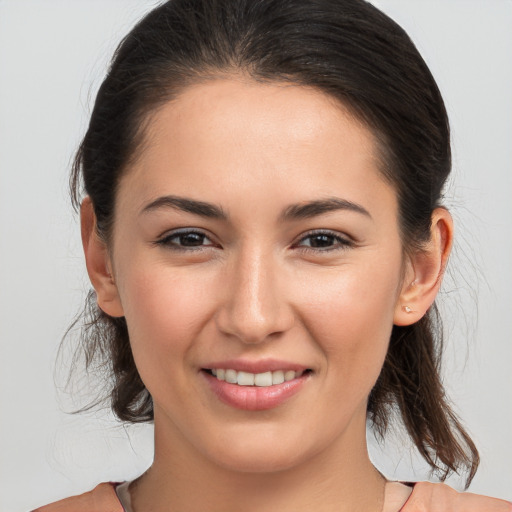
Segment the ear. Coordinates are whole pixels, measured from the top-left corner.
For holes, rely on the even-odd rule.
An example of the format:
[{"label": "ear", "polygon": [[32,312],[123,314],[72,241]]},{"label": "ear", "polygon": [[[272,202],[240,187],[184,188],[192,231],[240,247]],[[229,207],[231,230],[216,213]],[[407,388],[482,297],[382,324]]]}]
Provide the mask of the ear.
[{"label": "ear", "polygon": [[421,319],[433,303],[440,288],[443,276],[453,242],[453,222],[450,214],[445,208],[436,208],[432,215],[430,240],[425,247],[409,256],[401,292],[395,307],[394,324],[400,326],[410,325]]},{"label": "ear", "polygon": [[96,218],[91,200],[88,196],[82,201],[80,210],[81,222],[81,234],[87,269],[90,280],[96,292],[98,306],[108,315],[114,317],[122,317],[124,314],[117,288],[112,272],[112,266],[109,253],[106,244],[98,235],[96,225]]}]

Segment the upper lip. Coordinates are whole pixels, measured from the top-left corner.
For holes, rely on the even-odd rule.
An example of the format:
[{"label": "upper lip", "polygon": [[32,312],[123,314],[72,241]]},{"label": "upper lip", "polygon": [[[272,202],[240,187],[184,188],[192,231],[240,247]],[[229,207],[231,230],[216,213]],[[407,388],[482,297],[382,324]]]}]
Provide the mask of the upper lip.
[{"label": "upper lip", "polygon": [[232,360],[227,360],[211,362],[201,368],[206,369],[232,369],[238,371],[242,371],[255,374],[281,370],[286,371],[292,370],[297,372],[307,370],[309,367],[296,363],[282,360],[272,359],[265,359],[254,361],[243,359],[234,359]]}]

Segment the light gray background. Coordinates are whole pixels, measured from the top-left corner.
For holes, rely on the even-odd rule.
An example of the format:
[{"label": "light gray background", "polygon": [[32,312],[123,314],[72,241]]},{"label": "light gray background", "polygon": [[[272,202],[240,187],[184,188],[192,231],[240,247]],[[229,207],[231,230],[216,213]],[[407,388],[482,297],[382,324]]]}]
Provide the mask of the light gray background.
[{"label": "light gray background", "polygon": [[[72,214],[67,195],[67,177],[70,160],[84,130],[97,87],[114,46],[133,24],[155,2],[139,0],[0,0],[0,510],[18,512],[91,488],[99,481],[133,479],[151,462],[151,427],[122,428],[106,413],[71,416],[63,412],[74,407],[70,398],[58,391],[65,376],[61,371],[55,383],[53,369],[60,339],[81,304],[87,285],[81,253],[77,219]],[[512,500],[512,264],[512,1],[504,0],[374,0],[377,5],[403,25],[426,58],[444,94],[453,127],[454,177],[447,191],[447,200],[457,223],[458,246],[451,265],[454,280],[449,279],[443,293],[448,339],[445,376],[447,388],[481,451],[482,466],[470,490]],[[391,478],[426,479],[425,468],[407,449],[400,451],[401,440],[389,443],[384,453],[370,438],[374,460]],[[460,488],[462,480],[455,478],[450,483]]]}]

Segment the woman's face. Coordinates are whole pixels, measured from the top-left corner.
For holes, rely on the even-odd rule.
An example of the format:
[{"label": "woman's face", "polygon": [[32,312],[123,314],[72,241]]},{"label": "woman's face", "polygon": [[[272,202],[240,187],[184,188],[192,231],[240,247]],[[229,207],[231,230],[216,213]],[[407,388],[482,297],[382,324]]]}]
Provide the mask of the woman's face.
[{"label": "woman's face", "polygon": [[245,471],[262,471],[289,468],[325,453],[364,447],[367,398],[383,365],[402,283],[404,267],[397,218],[397,200],[393,189],[380,176],[373,134],[329,97],[301,86],[260,84],[227,78],[190,87],[175,100],[163,106],[150,120],[142,153],[119,183],[111,256],[121,309],[126,318],[135,361],[143,380],[154,400],[156,434],[188,451],[188,457],[206,458],[224,467]]}]

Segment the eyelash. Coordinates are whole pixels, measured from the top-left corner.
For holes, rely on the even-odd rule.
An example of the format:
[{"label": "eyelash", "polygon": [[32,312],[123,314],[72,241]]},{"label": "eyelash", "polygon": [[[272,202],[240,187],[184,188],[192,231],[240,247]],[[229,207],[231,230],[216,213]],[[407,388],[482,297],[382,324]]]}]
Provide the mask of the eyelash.
[{"label": "eyelash", "polygon": [[[355,245],[353,241],[345,237],[341,236],[335,232],[327,230],[318,230],[305,233],[293,247],[298,247],[301,251],[318,253],[321,252],[327,252],[339,250],[345,250],[354,246]],[[332,239],[333,245],[323,248],[308,246],[300,246],[299,244],[304,241],[315,237],[325,237]]]},{"label": "eyelash", "polygon": [[[205,233],[199,230],[195,229],[191,229],[183,228],[183,229],[170,233],[155,241],[155,245],[164,246],[172,250],[177,251],[187,252],[192,251],[199,251],[204,250],[205,247],[215,247],[215,245]],[[188,235],[196,235],[200,237],[204,237],[202,241],[209,240],[212,244],[202,245],[197,245],[187,246],[172,242],[172,240],[181,237],[187,236]]]},{"label": "eyelash", "polygon": [[[297,248],[304,252],[322,253],[338,250],[344,250],[354,246],[354,242],[347,238],[341,236],[335,232],[327,230],[319,230],[309,232],[303,235],[292,247]],[[172,250],[184,252],[197,251],[201,251],[211,247],[219,247],[202,231],[195,229],[190,229],[184,228],[184,229],[170,233],[154,242],[155,245],[164,246]],[[171,240],[190,235],[195,235],[202,238],[202,243],[206,240],[210,241],[210,244],[185,246]],[[331,239],[332,245],[324,247],[313,247],[310,240],[310,245],[301,246],[300,244],[306,240],[316,237],[325,237]]]}]

